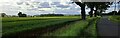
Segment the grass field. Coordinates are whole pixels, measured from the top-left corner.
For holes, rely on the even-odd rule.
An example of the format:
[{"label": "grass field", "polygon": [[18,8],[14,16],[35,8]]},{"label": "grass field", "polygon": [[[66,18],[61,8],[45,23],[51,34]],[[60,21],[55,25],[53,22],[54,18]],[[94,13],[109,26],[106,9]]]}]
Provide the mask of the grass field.
[{"label": "grass field", "polygon": [[51,25],[60,23],[73,20],[80,19],[77,17],[26,17],[28,18],[24,17],[21,18],[15,17],[11,18],[2,18],[2,23],[3,31],[3,35],[6,34],[18,32],[31,29],[45,27]]},{"label": "grass field", "polygon": [[[90,21],[91,20],[95,18],[91,18],[87,17],[87,20],[82,20],[80,21],[81,18],[78,16],[61,16],[59,17],[12,17],[8,18],[4,17],[6,18],[2,18],[2,32],[3,30],[2,35],[8,35],[17,33],[26,31],[29,30],[27,31],[32,30],[34,30],[39,28],[39,29],[51,27],[51,28],[49,28],[50,30],[53,26],[57,27],[58,28],[57,26],[60,26],[61,24],[62,27],[53,31],[54,32],[48,32],[43,34],[42,36],[77,36],[82,33],[80,32],[83,31],[88,25]],[[96,32],[95,28],[96,30],[94,23],[92,27],[92,28],[89,29],[93,31],[91,32],[95,37],[95,30]],[[75,22],[74,22],[67,25],[65,24],[66,22],[75,21],[76,20],[80,20]]]},{"label": "grass field", "polygon": [[109,16],[109,20],[116,22],[120,22],[120,16]]}]

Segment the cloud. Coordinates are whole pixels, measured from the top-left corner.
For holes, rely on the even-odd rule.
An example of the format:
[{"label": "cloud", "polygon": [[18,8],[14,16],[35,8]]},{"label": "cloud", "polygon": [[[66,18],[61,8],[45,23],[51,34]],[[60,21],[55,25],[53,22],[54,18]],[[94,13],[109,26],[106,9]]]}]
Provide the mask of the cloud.
[{"label": "cloud", "polygon": [[32,11],[33,10],[39,10],[36,8],[30,8],[26,10]]},{"label": "cloud", "polygon": [[[61,0],[52,0],[50,1],[50,0],[31,0],[29,1],[29,0],[21,0],[21,1],[17,1],[15,4],[10,4],[9,8],[8,6],[2,6],[1,8],[2,8],[3,12],[6,12],[6,14],[17,15],[17,14],[19,11],[22,11],[24,13],[28,15],[37,15],[37,14],[48,14],[48,13],[53,13],[53,11],[55,11],[55,14],[80,14],[80,7],[78,7],[77,5],[67,1],[66,3],[64,0],[62,0],[62,3]],[[48,1],[48,2],[43,2],[43,1]],[[58,1],[58,2],[54,2],[54,1]],[[15,4],[17,4],[16,6]],[[12,5],[14,5],[13,7]],[[3,9],[2,7],[4,7]],[[9,4],[9,3],[6,3]],[[11,3],[11,2],[10,3]],[[18,6],[17,6],[18,5]],[[20,7],[20,8],[19,8]],[[5,9],[4,9],[5,8]],[[1,10],[1,9],[0,10]]]},{"label": "cloud", "polygon": [[25,2],[26,5],[31,5],[27,2]]},{"label": "cloud", "polygon": [[51,5],[60,5],[60,2],[52,2]]},{"label": "cloud", "polygon": [[56,7],[64,8],[68,8],[70,6],[68,5],[56,5]]},{"label": "cloud", "polygon": [[57,14],[80,14],[80,12],[75,10],[59,10],[55,11]]},{"label": "cloud", "polygon": [[22,5],[24,3],[22,2],[17,2],[17,5]]},{"label": "cloud", "polygon": [[40,3],[40,6],[39,4],[38,8],[51,8],[50,4],[47,2],[42,2],[44,3]]}]

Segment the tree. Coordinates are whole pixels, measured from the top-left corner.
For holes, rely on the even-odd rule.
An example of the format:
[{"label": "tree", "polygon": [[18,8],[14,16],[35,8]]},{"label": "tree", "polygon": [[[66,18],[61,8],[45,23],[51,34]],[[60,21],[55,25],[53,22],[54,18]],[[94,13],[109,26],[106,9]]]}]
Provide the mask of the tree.
[{"label": "tree", "polygon": [[90,17],[93,17],[94,5],[95,5],[94,2],[86,2],[87,7],[90,8],[90,12],[89,13]]},{"label": "tree", "polygon": [[26,17],[27,15],[26,14],[22,14],[22,17]]},{"label": "tree", "polygon": [[1,17],[5,17],[7,15],[5,13],[1,13]]},{"label": "tree", "polygon": [[19,12],[18,15],[20,17],[26,17],[27,15],[26,14],[22,14],[22,12]]},{"label": "tree", "polygon": [[120,15],[120,9],[117,14]]},{"label": "tree", "polygon": [[[90,17],[93,17],[93,11],[95,11],[94,16],[96,17],[98,15],[103,15],[101,13],[105,11],[106,9],[107,11],[107,7],[111,7],[109,5],[112,3],[108,2],[82,2],[84,3],[77,1],[79,0],[74,0],[76,1],[72,1],[74,2],[81,7],[81,15],[83,20],[87,19],[86,18],[85,9],[86,4],[88,7],[89,8],[92,10],[89,12]],[[95,8],[97,9],[94,9]],[[101,11],[98,11],[99,10]]]},{"label": "tree", "polygon": [[[93,11],[95,11],[94,15],[96,18],[97,15],[101,15],[99,16],[103,15],[101,13],[105,11],[105,9],[106,11],[109,6],[110,8],[111,3],[109,2],[86,2],[86,4],[88,7],[88,9],[89,7],[91,11],[89,13],[90,17],[94,16],[93,15]],[[95,9],[94,10],[94,8],[95,8]]]},{"label": "tree", "polygon": [[19,12],[18,15],[20,17],[22,17],[22,12]]},{"label": "tree", "polygon": [[[118,11],[117,15],[120,15],[120,10],[119,6],[120,7],[118,4],[118,6],[119,11]],[[119,5],[120,3],[120,1],[118,1],[118,3]]]},{"label": "tree", "polygon": [[78,2],[74,2],[81,7],[81,15],[83,20],[86,20],[86,16],[85,7],[85,3]]},{"label": "tree", "polygon": [[81,16],[82,20],[86,20],[86,16],[85,7],[86,6],[84,2],[82,3],[83,2],[79,2],[79,0],[74,0],[72,1],[81,7]]}]

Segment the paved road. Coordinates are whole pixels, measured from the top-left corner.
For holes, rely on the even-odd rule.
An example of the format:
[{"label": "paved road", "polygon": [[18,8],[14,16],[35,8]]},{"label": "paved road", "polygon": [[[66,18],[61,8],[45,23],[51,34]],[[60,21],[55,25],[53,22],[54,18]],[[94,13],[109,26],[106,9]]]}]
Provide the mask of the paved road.
[{"label": "paved road", "polygon": [[120,31],[118,27],[118,23],[113,22],[109,20],[108,21],[108,16],[105,16],[103,17],[99,20],[97,24],[98,36],[102,36],[102,38],[107,37],[114,37],[118,38],[118,32],[119,34],[118,29]]}]

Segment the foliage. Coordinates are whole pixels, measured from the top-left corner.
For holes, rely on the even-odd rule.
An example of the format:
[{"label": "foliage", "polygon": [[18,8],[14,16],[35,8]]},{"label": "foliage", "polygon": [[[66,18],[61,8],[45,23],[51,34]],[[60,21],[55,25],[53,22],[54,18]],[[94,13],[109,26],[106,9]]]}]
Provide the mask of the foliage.
[{"label": "foliage", "polygon": [[7,15],[5,13],[1,13],[1,17],[5,17]]},{"label": "foliage", "polygon": [[26,17],[27,15],[26,14],[22,14],[22,12],[19,12],[18,15],[20,17]]},{"label": "foliage", "polygon": [[86,21],[79,21],[73,24],[67,25],[69,26],[64,27],[61,29],[54,31],[56,32],[45,34],[45,36],[79,36],[77,35],[81,32],[79,31],[83,31],[81,30],[83,29],[87,26],[88,22]]},{"label": "foliage", "polygon": [[[86,26],[87,28],[88,26],[87,30],[88,29],[90,30],[86,31],[90,33],[89,36],[97,38],[95,37],[97,37],[96,26],[96,22],[98,18],[89,18],[89,16],[87,20],[82,20],[71,24],[67,25],[64,27],[53,32],[44,34],[43,36],[65,36],[63,37],[69,38],[69,36],[73,37],[77,37],[75,36],[80,37],[84,37],[85,38],[84,35],[82,32],[86,32],[84,30],[86,30]],[[92,23],[89,25],[87,24]],[[88,27],[90,26],[90,28]],[[81,35],[82,33],[83,35]],[[88,37],[87,35],[86,37]],[[59,38],[61,37],[57,37]],[[91,23],[91,21],[92,21],[92,22]]]},{"label": "foliage", "polygon": [[117,13],[117,11],[113,11],[105,14],[102,15],[120,15],[120,14],[119,10]]},{"label": "foliage", "polygon": [[96,25],[99,18],[100,20],[100,17],[96,17],[96,18],[93,17],[92,19],[88,19],[89,21],[89,27],[83,32],[88,33],[84,35],[85,37],[90,36],[93,38],[97,38],[97,26]]},{"label": "foliage", "polygon": [[109,20],[116,22],[120,22],[120,16],[118,15],[119,16],[115,15],[117,16],[109,16]]},{"label": "foliage", "polygon": [[[95,11],[95,14],[94,15],[96,17],[96,15],[100,15],[100,17],[102,12],[103,12],[108,9],[107,8],[109,8],[112,3],[111,2],[86,2],[87,7],[90,8],[91,11],[89,13],[91,18],[93,16],[93,11]],[[94,8],[96,8],[94,9]],[[98,11],[98,10],[100,10]],[[96,9],[96,10],[95,9]]]}]

